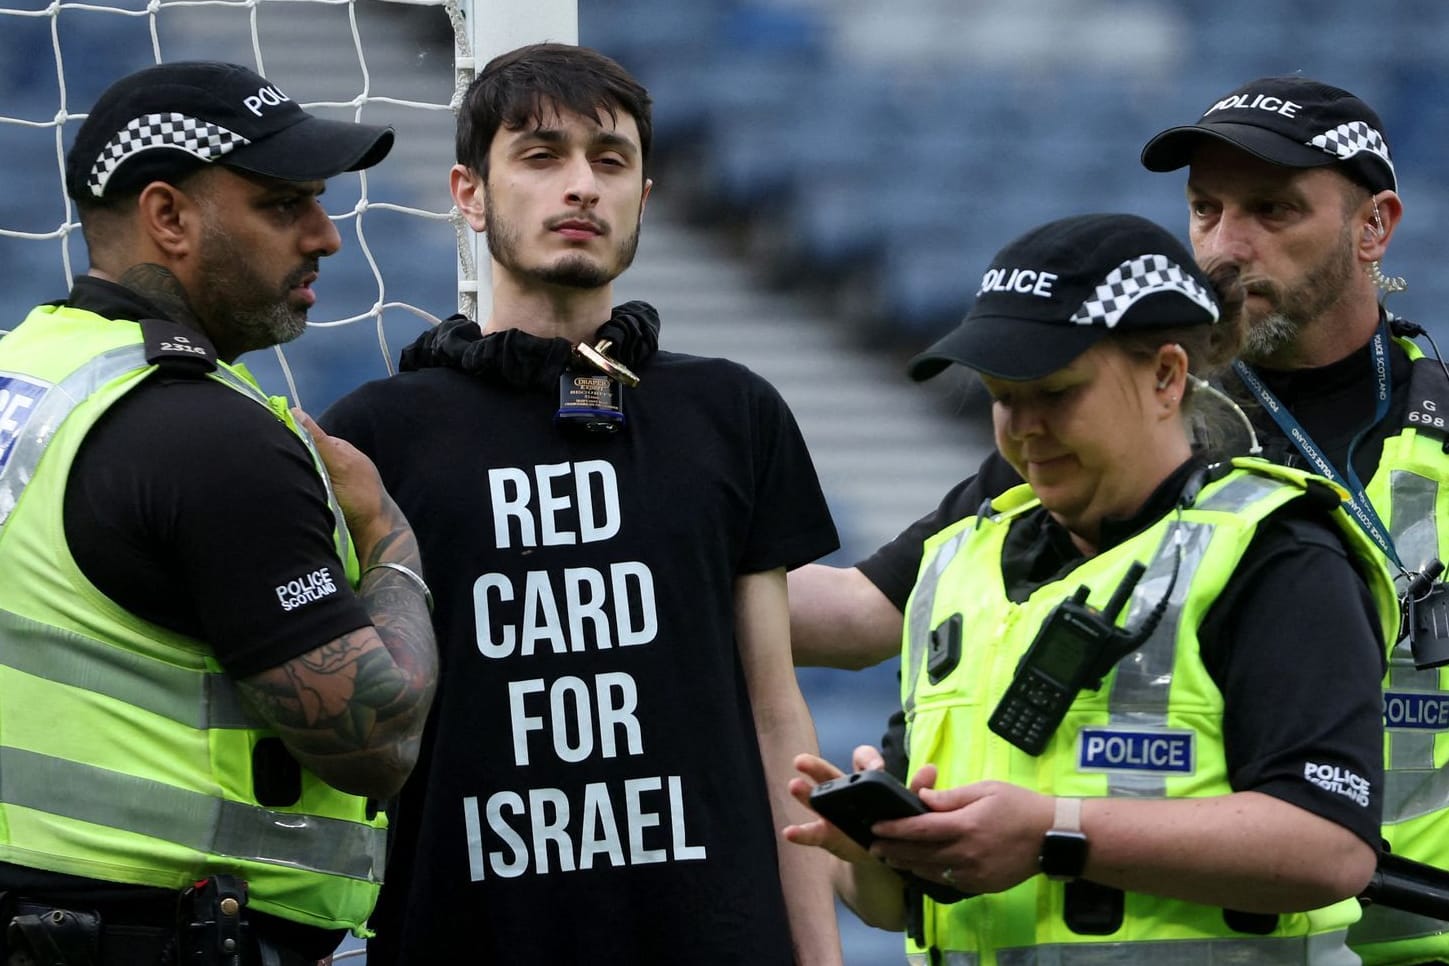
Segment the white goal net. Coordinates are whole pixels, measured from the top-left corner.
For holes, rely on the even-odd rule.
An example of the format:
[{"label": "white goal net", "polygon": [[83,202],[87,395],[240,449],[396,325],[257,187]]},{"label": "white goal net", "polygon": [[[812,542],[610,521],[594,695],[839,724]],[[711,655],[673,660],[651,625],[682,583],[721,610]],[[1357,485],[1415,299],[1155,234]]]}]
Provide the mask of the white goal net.
[{"label": "white goal net", "polygon": [[308,333],[284,348],[243,357],[265,387],[316,412],[358,383],[390,373],[399,348],[441,315],[476,309],[476,241],[452,212],[446,175],[453,158],[453,108],[477,67],[499,51],[533,40],[577,40],[573,0],[448,0],[436,3],[401,3],[366,0],[0,0],[0,150],[8,187],[0,207],[0,271],[12,317],[0,318],[0,332],[17,323],[30,305],[62,298],[88,265],[75,212],[63,189],[64,155],[90,105],[113,79],[151,64],[190,59],[230,60],[253,67],[317,115],[393,125],[398,137],[390,157],[373,169],[332,179],[323,201],[343,237],[343,251],[323,261]]}]

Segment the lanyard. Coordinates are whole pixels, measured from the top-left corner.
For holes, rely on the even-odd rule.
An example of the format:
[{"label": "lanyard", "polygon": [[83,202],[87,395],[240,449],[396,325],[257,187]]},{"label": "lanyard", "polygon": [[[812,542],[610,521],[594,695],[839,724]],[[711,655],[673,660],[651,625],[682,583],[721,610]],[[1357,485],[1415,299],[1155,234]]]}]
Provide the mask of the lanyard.
[{"label": "lanyard", "polygon": [[1383,420],[1389,410],[1391,390],[1387,347],[1389,342],[1386,321],[1382,320],[1370,344],[1376,378],[1376,401],[1373,419],[1351,440],[1346,457],[1347,477],[1334,466],[1295,418],[1246,363],[1239,361],[1233,364],[1234,371],[1287,437],[1318,473],[1343,487],[1349,494],[1346,505],[1359,527],[1400,570],[1404,568],[1386,528],[1370,502],[1353,466],[1353,452],[1364,435]]}]

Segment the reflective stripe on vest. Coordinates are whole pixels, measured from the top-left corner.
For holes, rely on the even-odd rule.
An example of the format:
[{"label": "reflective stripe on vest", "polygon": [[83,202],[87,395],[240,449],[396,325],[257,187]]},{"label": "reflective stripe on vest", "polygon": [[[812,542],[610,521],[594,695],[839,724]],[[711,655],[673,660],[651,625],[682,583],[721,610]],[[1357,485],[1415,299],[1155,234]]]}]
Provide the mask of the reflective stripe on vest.
[{"label": "reflective stripe on vest", "polygon": [[[1169,697],[1175,661],[1181,610],[1211,542],[1214,528],[1210,524],[1173,522],[1132,595],[1125,626],[1137,626],[1159,604],[1175,567],[1179,571],[1161,620],[1146,643],[1119,662],[1109,701],[1110,724],[1125,727],[1168,727]],[[1198,502],[1197,509],[1231,513],[1239,512],[1282,485],[1272,479],[1246,474],[1236,478]],[[1134,771],[1108,775],[1109,795],[1126,797],[1166,797],[1166,775],[1154,772]]]},{"label": "reflective stripe on vest", "polygon": [[914,709],[914,687],[928,646],[931,616],[934,610],[936,596],[940,583],[940,578],[963,547],[970,531],[962,530],[937,549],[936,553],[921,569],[916,590],[910,601],[906,624],[909,645],[908,666],[902,669],[903,679],[911,684],[903,709],[908,716]]},{"label": "reflective stripe on vest", "polygon": [[[1424,938],[1442,939],[1444,932],[1449,926],[1443,921],[1377,904],[1367,908],[1365,917],[1351,927],[1352,940],[1355,945],[1392,942]],[[1419,955],[1411,955],[1411,959],[1419,959]],[[1367,915],[1370,909],[1374,915]]]},{"label": "reflective stripe on vest", "polygon": [[[1111,689],[1108,707],[1110,725],[1124,727],[1167,728],[1169,695],[1176,659],[1176,646],[1182,607],[1213,535],[1212,525],[1173,522],[1132,594],[1126,626],[1136,626],[1159,604],[1175,567],[1180,568],[1163,616],[1147,641],[1116,664],[1117,674]],[[1107,775],[1110,796],[1166,797],[1166,775],[1147,771],[1122,771]],[[1181,563],[1176,562],[1180,548]]]},{"label": "reflective stripe on vest", "polygon": [[1340,930],[1299,937],[1266,937],[1250,939],[1179,940],[1122,943],[1112,942],[1049,945],[997,950],[997,966],[1117,966],[1143,964],[1158,966],[1203,966],[1208,963],[1229,966],[1279,966],[1284,963],[1305,963],[1314,966],[1357,966],[1360,959],[1345,946],[1346,931]]},{"label": "reflective stripe on vest", "polygon": [[0,665],[56,683],[100,694],[198,730],[254,728],[258,723],[243,710],[234,684],[227,675],[168,664],[0,609]]},{"label": "reflective stripe on vest", "polygon": [[947,951],[938,953],[934,961],[924,953],[908,953],[906,959],[908,966],[964,966],[978,966],[980,960],[978,954],[971,952]]},{"label": "reflective stripe on vest", "polygon": [[[1388,728],[1383,819],[1385,824],[1414,819],[1449,807],[1449,769],[1436,769],[1433,752],[1438,733],[1449,729],[1449,721],[1437,729]],[[1414,472],[1397,470],[1390,473],[1391,533],[1402,559],[1411,567],[1438,556],[1438,522],[1435,510],[1439,483]],[[1410,641],[1407,636],[1394,647],[1386,690],[1389,696],[1424,694],[1426,699],[1446,694],[1434,687],[1441,676],[1439,670],[1418,671],[1414,666]]]},{"label": "reflective stripe on vest", "polygon": [[366,825],[305,814],[277,811],[221,799],[134,776],[17,749],[0,747],[0,772],[5,788],[3,798],[10,804],[110,828],[120,828],[202,852],[373,882],[380,878],[384,860],[385,834]]},{"label": "reflective stripe on vest", "polygon": [[45,448],[72,410],[99,388],[127,372],[147,364],[142,349],[136,346],[125,346],[101,354],[76,370],[46,392],[29,417],[14,443],[8,459],[0,471],[0,527],[13,511],[30,480]]},{"label": "reflective stripe on vest", "polygon": [[[110,350],[91,359],[46,391],[15,440],[8,458],[0,470],[0,527],[14,510],[50,440],[71,412],[97,390],[126,373],[148,367],[144,345],[129,345]],[[329,477],[309,433],[304,428],[295,433],[307,449],[319,471],[335,521],[335,537],[341,560],[347,559],[350,534]],[[269,397],[226,365],[219,365],[209,376],[259,403],[281,418]]]}]

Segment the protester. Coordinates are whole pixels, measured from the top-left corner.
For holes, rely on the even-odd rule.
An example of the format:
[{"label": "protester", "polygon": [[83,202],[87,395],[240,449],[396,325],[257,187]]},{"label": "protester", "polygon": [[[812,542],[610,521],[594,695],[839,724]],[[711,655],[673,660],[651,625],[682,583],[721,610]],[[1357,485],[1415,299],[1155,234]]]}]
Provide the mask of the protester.
[{"label": "protester", "polygon": [[390,867],[368,953],[371,966],[450,961],[619,964],[706,963],[839,963],[837,925],[824,856],[776,847],[777,829],[805,815],[785,791],[794,753],[815,739],[790,663],[785,570],[833,550],[838,543],[808,454],[790,411],[770,385],[738,365],[660,350],[658,313],[644,302],[613,303],[612,281],[631,264],[649,190],[650,98],[618,64],[586,48],[541,43],[503,54],[483,68],[462,102],[451,185],[459,211],[489,242],[492,300],[481,323],[454,316],[404,350],[400,375],[362,387],[328,410],[322,423],[370,455],[412,519],[437,592],[436,623],[447,667],[421,765],[400,798]]}]

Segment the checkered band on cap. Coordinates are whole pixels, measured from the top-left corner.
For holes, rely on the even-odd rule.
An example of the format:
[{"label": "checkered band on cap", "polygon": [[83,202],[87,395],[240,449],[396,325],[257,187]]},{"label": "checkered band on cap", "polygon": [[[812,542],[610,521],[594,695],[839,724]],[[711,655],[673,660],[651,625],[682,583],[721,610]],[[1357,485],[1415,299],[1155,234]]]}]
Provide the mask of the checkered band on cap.
[{"label": "checkered band on cap", "polygon": [[1313,138],[1307,143],[1343,160],[1350,158],[1362,151],[1368,151],[1379,157],[1393,172],[1393,166],[1385,140],[1380,133],[1363,121],[1346,122]]},{"label": "checkered band on cap", "polygon": [[168,148],[182,150],[205,162],[212,162],[235,149],[249,144],[250,140],[219,125],[175,112],[143,115],[132,120],[112,137],[98,155],[87,182],[90,192],[96,197],[101,197],[110,178],[123,163],[143,151],[158,148]]},{"label": "checkered band on cap", "polygon": [[1083,326],[1098,324],[1114,328],[1132,305],[1145,296],[1166,291],[1175,291],[1187,297],[1207,311],[1215,322],[1219,316],[1216,302],[1204,287],[1190,273],[1166,256],[1158,254],[1146,254],[1127,260],[1110,272],[1069,320]]}]

